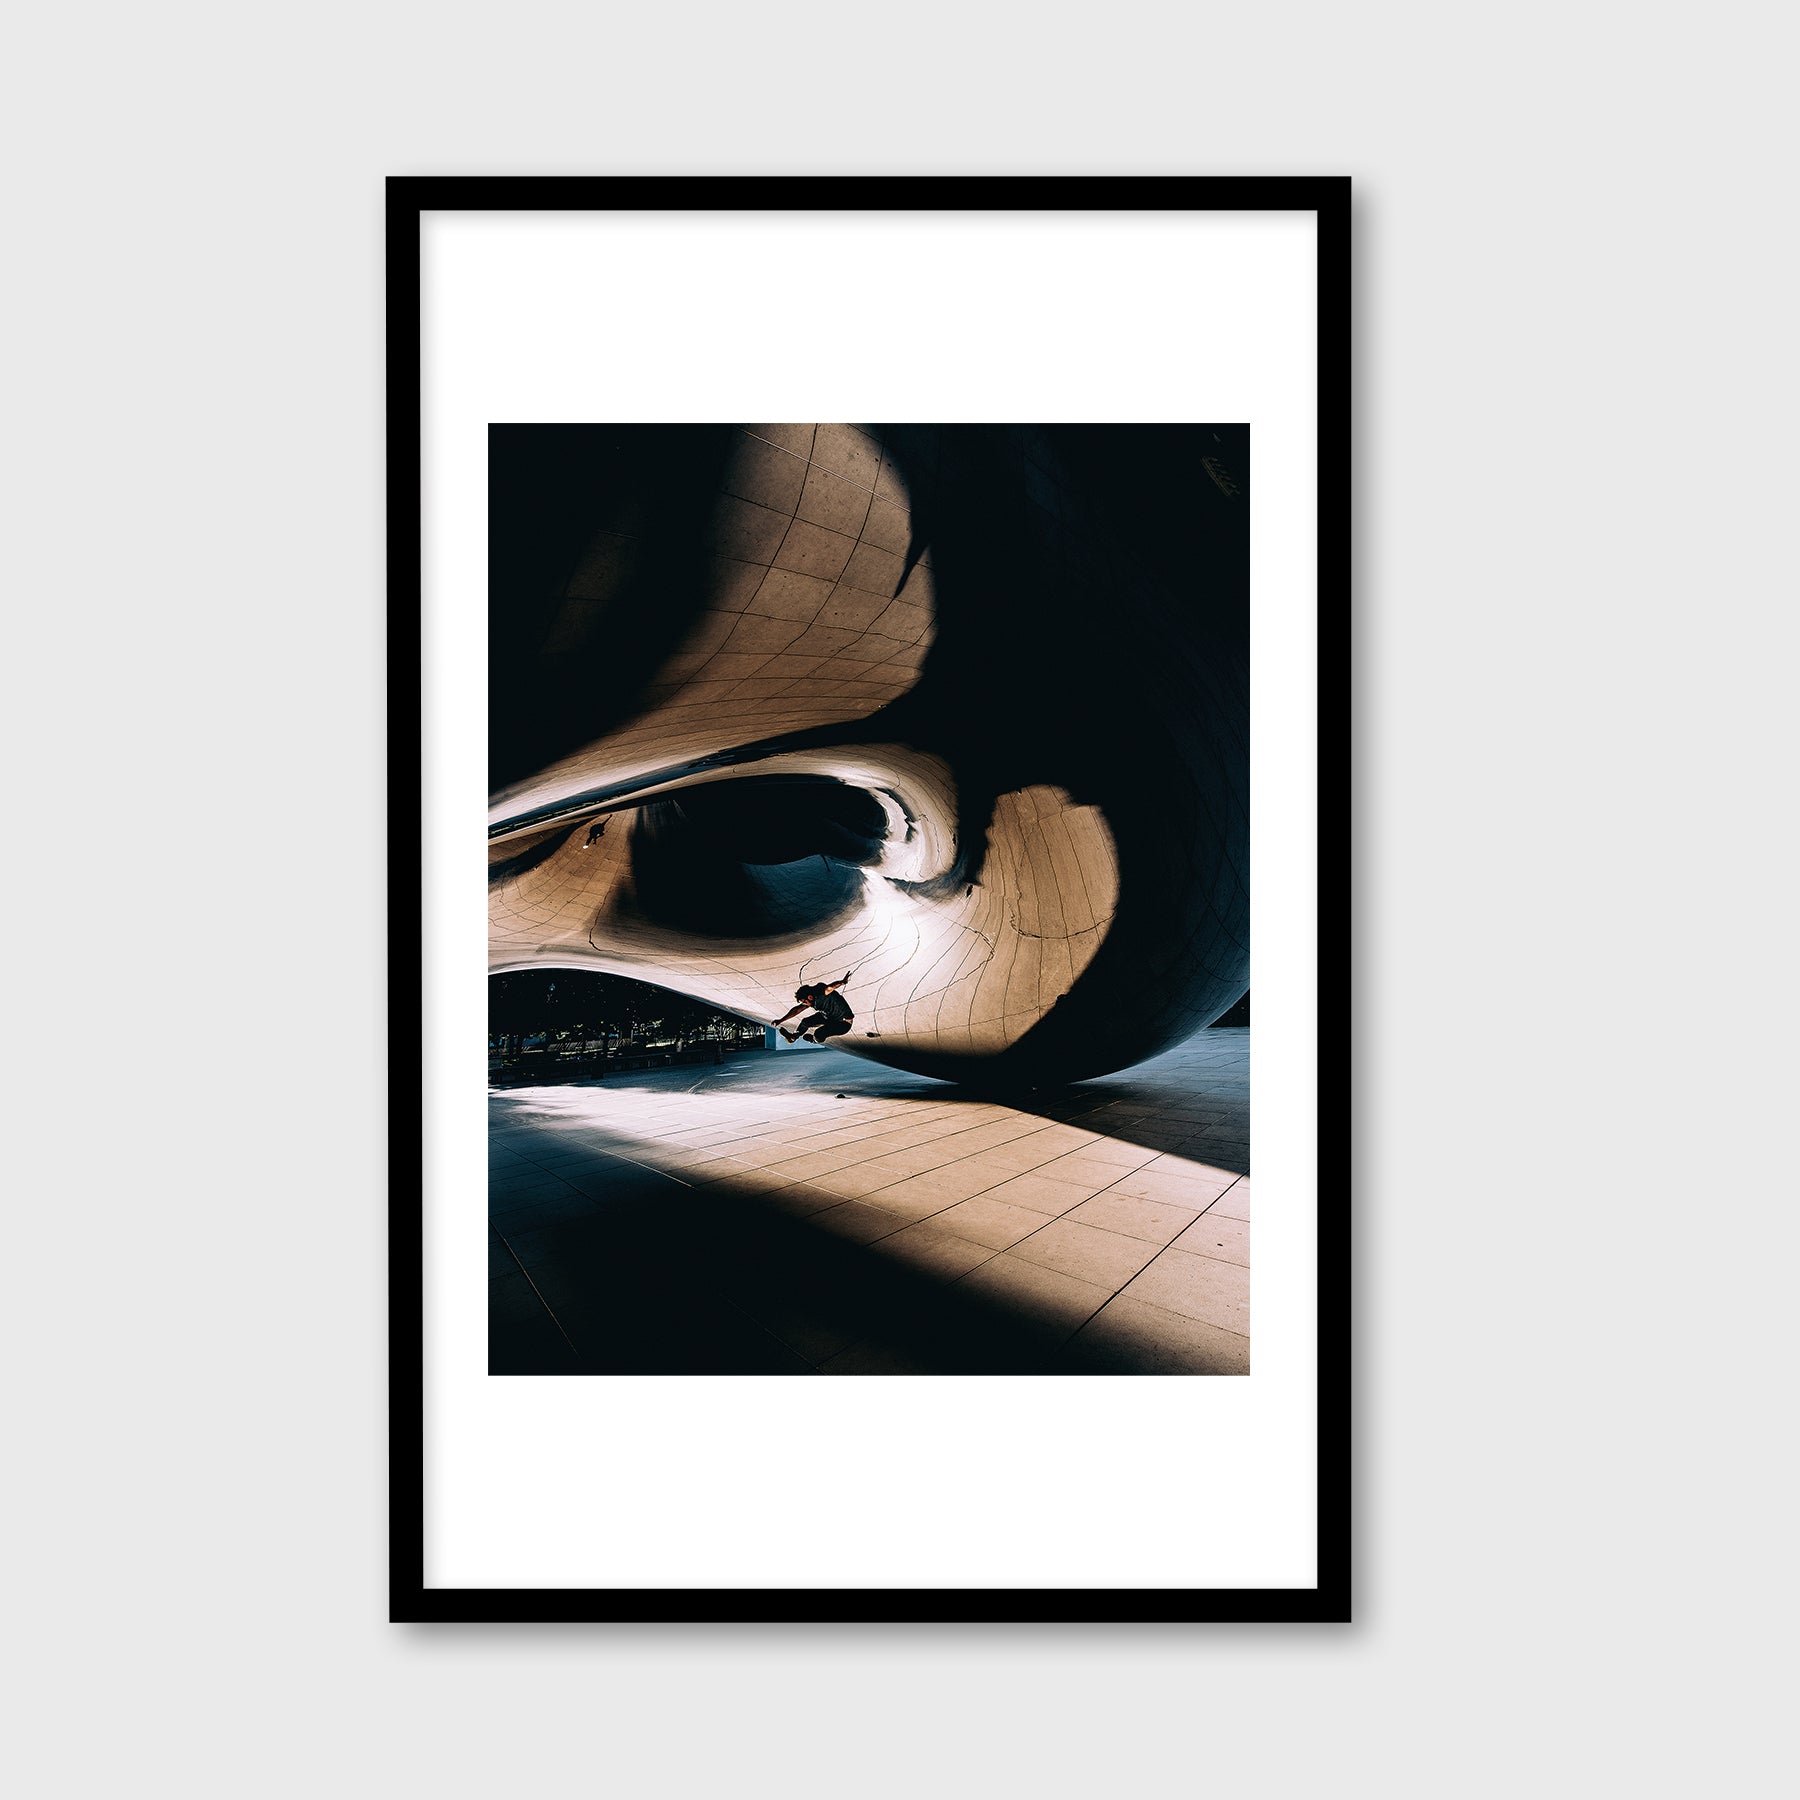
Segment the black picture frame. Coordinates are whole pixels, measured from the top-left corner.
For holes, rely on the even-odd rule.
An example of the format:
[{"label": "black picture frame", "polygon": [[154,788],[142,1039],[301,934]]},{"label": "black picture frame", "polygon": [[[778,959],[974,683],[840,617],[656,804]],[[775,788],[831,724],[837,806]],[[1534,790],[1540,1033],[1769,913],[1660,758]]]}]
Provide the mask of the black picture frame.
[{"label": "black picture frame", "polygon": [[419,828],[422,710],[420,217],[428,211],[744,210],[935,211],[1305,211],[1317,214],[1318,426],[1318,1142],[1318,1295],[1317,1586],[1309,1589],[1150,1588],[1082,1589],[456,1589],[425,1586],[423,1091],[416,1059],[393,1057],[389,1072],[390,1618],[396,1622],[1341,1622],[1351,1617],[1351,1426],[1349,1052],[1350,195],[1348,177],[765,178],[393,177],[386,186],[386,256],[390,958],[389,1011],[395,1021],[420,1017],[423,992],[415,907],[424,905]]}]

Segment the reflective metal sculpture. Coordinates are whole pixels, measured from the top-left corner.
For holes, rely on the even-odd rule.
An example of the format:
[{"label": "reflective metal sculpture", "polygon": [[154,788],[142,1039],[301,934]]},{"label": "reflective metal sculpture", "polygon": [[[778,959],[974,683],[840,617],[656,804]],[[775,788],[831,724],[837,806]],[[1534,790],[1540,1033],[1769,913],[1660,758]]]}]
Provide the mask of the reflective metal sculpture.
[{"label": "reflective metal sculpture", "polygon": [[1039,1083],[1124,1067],[1211,1022],[1248,987],[1247,434],[1240,428],[855,427],[822,424],[737,427],[496,427],[492,429],[490,967],[587,967],[638,977],[765,1023],[791,1010],[797,986],[850,971],[854,1026],[832,1046],[933,1075]]}]

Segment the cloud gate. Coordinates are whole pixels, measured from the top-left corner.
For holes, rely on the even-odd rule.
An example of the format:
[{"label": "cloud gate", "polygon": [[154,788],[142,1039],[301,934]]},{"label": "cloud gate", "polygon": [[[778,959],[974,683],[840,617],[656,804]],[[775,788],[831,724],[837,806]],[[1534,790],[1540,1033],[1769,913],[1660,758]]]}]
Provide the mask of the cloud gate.
[{"label": "cloud gate", "polygon": [[930,1076],[1031,1085],[1117,1071],[1188,1036],[1226,1011],[1248,987],[1248,431],[1242,427],[803,426],[495,426],[490,428],[490,969],[584,968],[637,977],[765,1023],[791,1010],[797,985],[842,977],[856,1018],[832,1047]]}]

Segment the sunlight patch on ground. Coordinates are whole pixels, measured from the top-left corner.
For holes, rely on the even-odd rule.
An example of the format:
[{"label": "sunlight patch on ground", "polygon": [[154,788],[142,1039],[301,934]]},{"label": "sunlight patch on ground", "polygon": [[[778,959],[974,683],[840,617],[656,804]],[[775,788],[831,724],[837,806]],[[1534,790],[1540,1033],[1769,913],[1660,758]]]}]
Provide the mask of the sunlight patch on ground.
[{"label": "sunlight patch on ground", "polygon": [[1109,1190],[1141,1169],[1148,1173],[1136,1185],[1198,1198],[1203,1190],[1221,1193],[1239,1179],[1235,1172],[1170,1152],[1160,1152],[999,1102],[912,1096],[751,1089],[691,1091],[609,1085],[507,1089],[508,1110],[563,1131],[578,1141],[590,1134],[656,1166],[684,1169],[710,1165],[708,1180],[793,1165],[796,1181],[839,1176],[831,1191],[844,1191],[845,1171],[876,1162],[897,1181],[977,1158],[997,1176],[1033,1174],[1042,1179],[1067,1181],[1111,1174],[1092,1191]]}]

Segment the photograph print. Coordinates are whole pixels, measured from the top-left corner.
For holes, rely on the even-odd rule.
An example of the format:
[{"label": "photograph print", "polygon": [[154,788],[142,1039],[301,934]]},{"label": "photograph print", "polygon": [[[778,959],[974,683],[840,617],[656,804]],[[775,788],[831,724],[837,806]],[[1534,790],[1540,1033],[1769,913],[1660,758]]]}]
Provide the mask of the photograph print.
[{"label": "photograph print", "polygon": [[502,424],[488,427],[489,1375],[1243,1375],[1251,1372],[1249,1148],[1249,429],[1246,424]]}]

